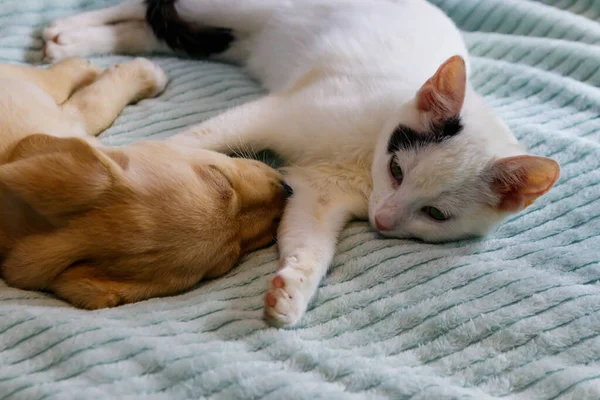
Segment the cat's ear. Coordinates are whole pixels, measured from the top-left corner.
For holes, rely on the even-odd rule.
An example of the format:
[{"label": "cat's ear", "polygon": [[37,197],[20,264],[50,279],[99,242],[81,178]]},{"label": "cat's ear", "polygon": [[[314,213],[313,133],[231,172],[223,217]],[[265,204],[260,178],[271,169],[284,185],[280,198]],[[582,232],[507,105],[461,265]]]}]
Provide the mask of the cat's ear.
[{"label": "cat's ear", "polygon": [[466,86],[466,65],[464,59],[459,56],[453,56],[441,65],[433,76],[422,86],[417,94],[416,101],[418,110],[425,113],[434,121],[443,121],[458,116],[462,108],[465,96]]},{"label": "cat's ear", "polygon": [[492,188],[495,193],[499,195],[499,201],[495,207],[499,210],[505,212],[518,212],[532,204],[536,199],[549,191],[558,179],[560,174],[560,168],[558,163],[550,158],[536,156],[525,155],[519,156],[503,158],[496,161],[491,168],[492,180]]}]

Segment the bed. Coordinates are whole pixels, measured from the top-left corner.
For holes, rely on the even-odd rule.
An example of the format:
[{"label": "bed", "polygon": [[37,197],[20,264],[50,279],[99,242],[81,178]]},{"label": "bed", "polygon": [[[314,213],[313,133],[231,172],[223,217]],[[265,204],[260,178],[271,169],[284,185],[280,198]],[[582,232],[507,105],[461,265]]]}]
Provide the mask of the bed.
[{"label": "bed", "polygon": [[[277,269],[277,254],[274,246],[249,255],[226,277],[203,284],[182,295],[93,312],[75,309],[48,295],[9,288],[0,280],[0,400],[17,399],[321,399],[600,399],[600,0],[433,0],[458,23],[472,52],[473,83],[533,153],[555,158],[562,165],[562,175],[555,189],[524,212],[508,220],[484,240],[437,245],[378,238],[364,222],[353,222],[342,234],[333,266],[299,327],[286,330],[271,329],[261,318],[266,279]],[[101,140],[117,146],[145,138],[162,139],[234,105],[260,96],[264,91],[237,67],[157,55],[152,58],[164,68],[172,80],[162,96],[127,108]],[[7,0],[0,2],[0,62],[40,62],[42,48],[39,28],[58,17],[116,2],[98,0]],[[127,57],[93,57],[100,66],[122,61]]]}]

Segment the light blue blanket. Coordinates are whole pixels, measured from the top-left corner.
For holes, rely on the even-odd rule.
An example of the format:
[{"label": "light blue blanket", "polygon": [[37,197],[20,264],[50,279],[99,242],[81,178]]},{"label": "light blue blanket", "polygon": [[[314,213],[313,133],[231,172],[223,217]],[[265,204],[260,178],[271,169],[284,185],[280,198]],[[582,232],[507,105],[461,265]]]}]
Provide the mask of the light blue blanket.
[{"label": "light blue blanket", "polygon": [[[533,153],[554,157],[562,164],[562,176],[555,189],[528,210],[506,222],[486,240],[442,245],[378,239],[364,223],[354,223],[343,232],[333,267],[299,328],[292,330],[270,329],[261,318],[265,281],[277,268],[275,247],[251,255],[229,275],[182,295],[96,312],[80,311],[46,295],[8,288],[0,281],[0,399],[236,399],[359,399],[366,398],[423,399],[600,399],[600,42],[600,0],[435,0],[462,28],[473,55],[473,82]],[[165,137],[237,103],[259,96],[263,91],[236,67],[157,56],[172,80],[162,97],[129,107],[103,137],[105,143],[120,144],[150,137]],[[0,3],[0,61],[21,62],[39,60],[42,43],[37,29],[56,17],[107,4],[99,0],[5,0]],[[123,60],[124,56],[93,59],[103,65]]]}]

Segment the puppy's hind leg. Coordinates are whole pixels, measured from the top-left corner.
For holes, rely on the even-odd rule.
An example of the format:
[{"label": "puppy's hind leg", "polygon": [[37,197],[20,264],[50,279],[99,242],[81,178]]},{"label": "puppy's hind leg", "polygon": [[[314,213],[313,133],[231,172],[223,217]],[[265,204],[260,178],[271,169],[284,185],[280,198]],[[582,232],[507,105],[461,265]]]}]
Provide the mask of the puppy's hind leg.
[{"label": "puppy's hind leg", "polygon": [[124,303],[120,293],[122,288],[116,282],[112,282],[105,277],[101,276],[100,272],[93,268],[84,265],[71,267],[62,273],[50,284],[48,289],[59,297],[80,308],[91,310],[114,307]]},{"label": "puppy's hind leg", "polygon": [[77,265],[69,268],[62,273],[49,285],[48,289],[59,297],[78,307],[90,310],[115,307],[120,305],[142,301],[150,298],[176,295],[190,288],[200,280],[201,276],[194,280],[173,278],[165,280],[149,279],[140,280],[132,279],[115,279],[99,267],[93,267],[85,265]]},{"label": "puppy's hind leg", "polygon": [[55,101],[59,105],[63,103],[70,97],[72,93],[80,88],[93,82],[101,72],[100,68],[81,58],[69,58],[51,66],[45,69],[29,66],[6,64],[0,65],[0,77],[5,77],[24,80],[33,83],[51,96]]},{"label": "puppy's hind leg", "polygon": [[91,310],[110,308],[129,303],[140,301],[145,299],[177,293],[179,290],[150,282],[143,282],[114,280],[99,268],[82,265],[76,265],[63,272],[47,288],[57,296],[80,308]]},{"label": "puppy's hind leg", "polygon": [[109,127],[127,105],[145,98],[152,97],[162,92],[168,80],[162,69],[148,60],[140,57],[130,62],[112,67],[107,70],[93,83],[76,92],[63,106],[63,113],[75,123],[81,124],[87,135],[97,135]]}]

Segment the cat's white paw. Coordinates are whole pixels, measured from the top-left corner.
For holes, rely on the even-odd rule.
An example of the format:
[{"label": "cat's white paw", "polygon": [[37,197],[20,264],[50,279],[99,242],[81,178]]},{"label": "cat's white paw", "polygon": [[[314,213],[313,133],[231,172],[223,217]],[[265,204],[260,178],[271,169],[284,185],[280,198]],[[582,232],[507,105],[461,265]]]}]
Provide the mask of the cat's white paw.
[{"label": "cat's white paw", "polygon": [[268,291],[265,296],[265,306],[264,310],[267,321],[272,325],[278,327],[289,327],[295,325],[302,317],[305,313],[310,295],[307,291],[308,287],[307,282],[307,278],[302,270],[289,266],[281,269],[274,278],[270,281]]},{"label": "cat's white paw", "polygon": [[96,39],[92,33],[85,29],[63,32],[53,37],[53,40],[47,41],[44,47],[44,62],[56,62],[70,57],[77,56],[83,57],[91,53],[92,46],[90,46]]},{"label": "cat's white paw", "polygon": [[74,15],[64,18],[55,20],[42,30],[42,38],[47,42],[56,41],[57,37],[60,35],[70,31],[80,30],[91,27],[103,25],[103,23],[96,18],[94,18],[94,13],[83,13]]},{"label": "cat's white paw", "polygon": [[43,29],[42,34],[43,39],[47,42],[55,41],[56,39],[61,33],[78,28],[72,24],[68,18],[66,19],[56,20],[49,25]]}]

